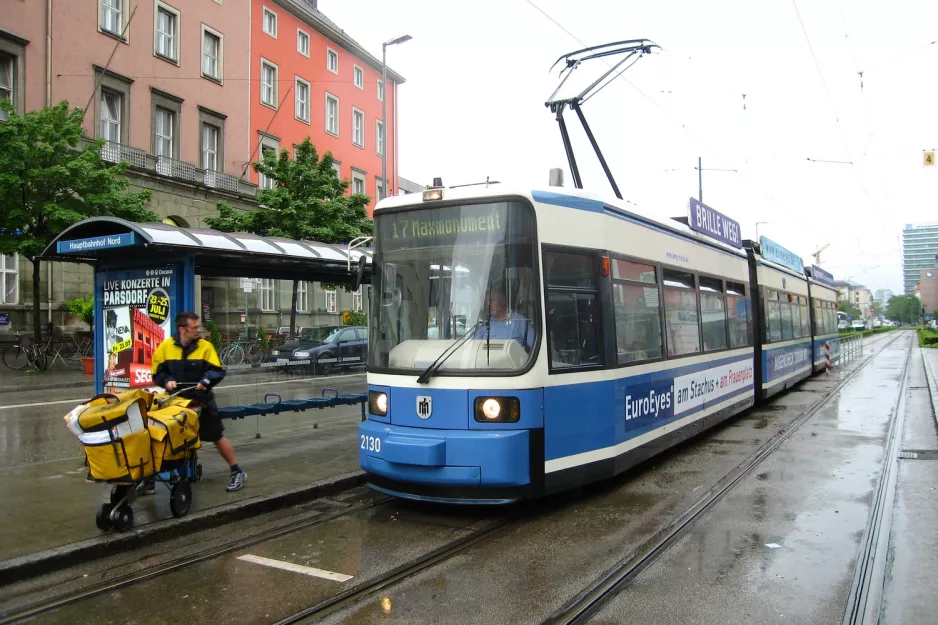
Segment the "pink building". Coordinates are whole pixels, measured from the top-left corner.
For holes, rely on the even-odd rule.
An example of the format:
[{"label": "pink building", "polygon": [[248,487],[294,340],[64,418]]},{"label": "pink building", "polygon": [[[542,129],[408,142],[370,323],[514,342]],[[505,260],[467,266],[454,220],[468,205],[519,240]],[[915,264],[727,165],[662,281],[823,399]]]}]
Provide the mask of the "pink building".
[{"label": "pink building", "polygon": [[[67,100],[73,106],[86,108],[85,126],[89,135],[110,141],[103,154],[108,159],[123,159],[143,168],[147,155],[163,160],[154,164],[158,173],[190,182],[203,182],[202,173],[183,163],[205,170],[240,177],[250,158],[249,129],[249,104],[245,85],[250,76],[248,43],[250,39],[248,15],[250,0],[137,0],[4,0],[0,18],[0,90],[8,90],[19,112]],[[226,178],[210,174],[206,185],[238,192],[238,186]]]}]

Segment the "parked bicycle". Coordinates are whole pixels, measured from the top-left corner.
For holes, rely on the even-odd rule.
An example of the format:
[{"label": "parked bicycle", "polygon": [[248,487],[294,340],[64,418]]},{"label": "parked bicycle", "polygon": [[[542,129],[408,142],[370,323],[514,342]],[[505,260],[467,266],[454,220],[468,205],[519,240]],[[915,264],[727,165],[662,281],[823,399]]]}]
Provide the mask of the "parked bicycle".
[{"label": "parked bicycle", "polygon": [[222,363],[226,366],[240,365],[246,363],[254,365],[261,363],[266,357],[266,352],[258,339],[239,339],[235,342],[223,345],[219,353],[219,357]]},{"label": "parked bicycle", "polygon": [[46,350],[41,344],[30,344],[27,338],[23,336],[21,331],[15,332],[16,342],[13,346],[5,351],[2,358],[4,364],[11,369],[16,370],[22,370],[28,368],[40,371],[45,371],[48,366],[48,360]]}]

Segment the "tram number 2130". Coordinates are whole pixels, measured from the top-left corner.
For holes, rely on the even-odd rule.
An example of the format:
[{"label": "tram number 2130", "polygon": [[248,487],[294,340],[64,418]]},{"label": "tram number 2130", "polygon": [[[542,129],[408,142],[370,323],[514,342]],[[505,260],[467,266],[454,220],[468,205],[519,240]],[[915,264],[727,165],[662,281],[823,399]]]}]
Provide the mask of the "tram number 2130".
[{"label": "tram number 2130", "polygon": [[360,447],[362,450],[381,453],[381,439],[373,436],[362,435],[360,436],[361,442]]}]

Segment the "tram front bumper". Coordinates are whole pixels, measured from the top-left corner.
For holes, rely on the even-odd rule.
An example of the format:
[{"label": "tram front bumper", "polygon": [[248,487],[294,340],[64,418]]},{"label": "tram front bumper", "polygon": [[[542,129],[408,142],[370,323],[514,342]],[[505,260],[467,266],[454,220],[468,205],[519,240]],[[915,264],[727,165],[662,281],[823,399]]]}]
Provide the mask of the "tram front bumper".
[{"label": "tram front bumper", "polygon": [[483,487],[523,486],[530,482],[529,430],[484,430],[480,431],[436,430],[389,425],[375,421],[365,421],[360,426],[359,451],[360,465],[366,472],[396,481],[433,485]]}]

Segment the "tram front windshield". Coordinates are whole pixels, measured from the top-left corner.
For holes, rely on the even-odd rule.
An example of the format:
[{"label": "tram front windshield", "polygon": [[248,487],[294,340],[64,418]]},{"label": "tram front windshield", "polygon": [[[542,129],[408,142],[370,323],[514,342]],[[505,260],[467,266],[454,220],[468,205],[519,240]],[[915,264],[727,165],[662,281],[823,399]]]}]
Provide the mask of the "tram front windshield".
[{"label": "tram front windshield", "polygon": [[428,206],[376,216],[372,309],[369,337],[369,370],[423,370],[440,358],[439,369],[443,372],[460,373],[483,370],[517,370],[525,368],[535,350],[539,334],[536,274],[534,267],[535,237],[532,207],[518,200],[492,203]]}]

